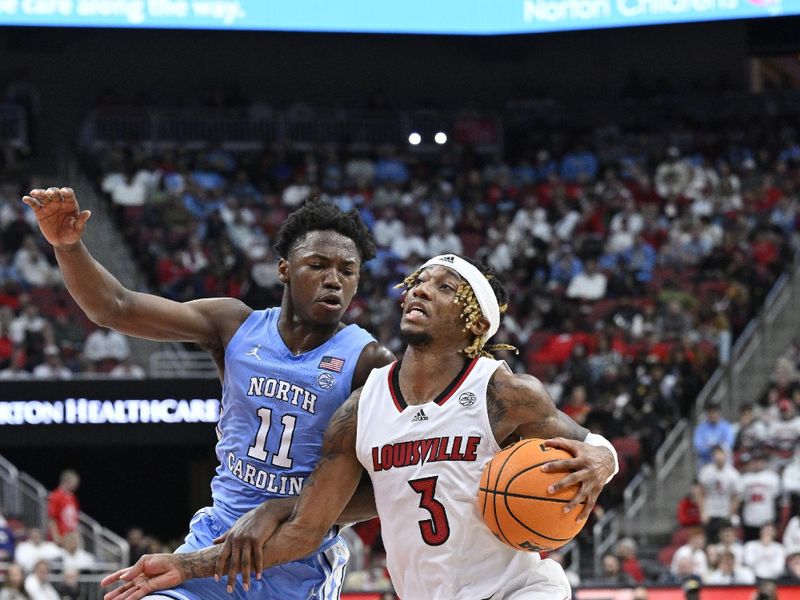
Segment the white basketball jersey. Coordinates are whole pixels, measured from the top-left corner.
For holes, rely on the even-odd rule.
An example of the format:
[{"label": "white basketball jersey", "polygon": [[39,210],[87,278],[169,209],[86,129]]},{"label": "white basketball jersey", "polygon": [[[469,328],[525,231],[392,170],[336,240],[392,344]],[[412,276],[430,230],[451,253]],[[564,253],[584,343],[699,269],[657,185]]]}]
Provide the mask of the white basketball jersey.
[{"label": "white basketball jersey", "polygon": [[398,384],[399,362],[374,370],[367,380],[360,397],[356,446],[358,457],[372,479],[387,557],[387,566],[396,591],[403,600],[478,600],[492,597],[510,580],[532,572],[540,562],[540,555],[515,550],[500,542],[485,525],[477,506],[477,493],[483,466],[500,450],[491,429],[486,406],[487,385],[494,372],[504,363],[486,358],[476,358],[467,363],[462,371],[436,399],[421,405],[406,405]]}]

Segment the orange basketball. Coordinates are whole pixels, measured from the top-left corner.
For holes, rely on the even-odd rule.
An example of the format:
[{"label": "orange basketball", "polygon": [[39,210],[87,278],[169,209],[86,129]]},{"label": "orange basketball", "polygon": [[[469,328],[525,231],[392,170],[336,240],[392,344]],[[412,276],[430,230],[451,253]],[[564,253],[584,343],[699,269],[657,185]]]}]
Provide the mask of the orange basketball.
[{"label": "orange basketball", "polygon": [[541,471],[542,466],[555,460],[572,458],[571,454],[563,450],[545,446],[542,439],[525,439],[500,452],[484,467],[478,493],[478,507],[487,525],[499,540],[519,550],[536,551],[549,551],[561,547],[577,535],[585,523],[576,521],[584,505],[578,506],[568,513],[563,513],[563,506],[577,494],[577,487],[570,487],[551,495],[546,491],[549,485],[567,476],[566,472],[546,473]]}]

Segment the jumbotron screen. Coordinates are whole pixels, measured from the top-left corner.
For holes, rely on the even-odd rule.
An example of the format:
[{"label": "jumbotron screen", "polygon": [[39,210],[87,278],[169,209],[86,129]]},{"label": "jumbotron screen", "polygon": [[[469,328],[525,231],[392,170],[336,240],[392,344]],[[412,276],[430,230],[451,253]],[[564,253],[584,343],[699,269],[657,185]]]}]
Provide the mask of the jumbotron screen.
[{"label": "jumbotron screen", "polygon": [[383,33],[488,35],[529,33],[736,19],[765,18],[800,14],[800,0],[392,0],[0,0],[0,25],[180,29],[259,30],[324,32],[360,32]]}]

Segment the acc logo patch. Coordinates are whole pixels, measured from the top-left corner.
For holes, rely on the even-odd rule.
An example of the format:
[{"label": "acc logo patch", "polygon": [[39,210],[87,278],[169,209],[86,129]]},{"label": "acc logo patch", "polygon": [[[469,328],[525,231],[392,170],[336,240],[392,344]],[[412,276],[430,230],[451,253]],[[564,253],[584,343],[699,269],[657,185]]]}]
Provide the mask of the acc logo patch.
[{"label": "acc logo patch", "polygon": [[323,372],[318,375],[317,381],[321,389],[326,390],[331,389],[335,385],[336,381],[335,377],[331,374],[327,372]]},{"label": "acc logo patch", "polygon": [[466,407],[471,406],[476,402],[477,398],[475,394],[471,392],[463,392],[459,397],[458,401],[461,405]]}]

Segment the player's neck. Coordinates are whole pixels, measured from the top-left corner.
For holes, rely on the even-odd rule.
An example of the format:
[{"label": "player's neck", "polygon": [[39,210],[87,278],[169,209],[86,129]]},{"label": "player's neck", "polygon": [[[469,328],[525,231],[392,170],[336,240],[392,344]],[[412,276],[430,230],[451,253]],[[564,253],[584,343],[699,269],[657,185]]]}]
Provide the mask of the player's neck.
[{"label": "player's neck", "polygon": [[338,330],[345,327],[340,321],[330,326],[320,326],[301,318],[284,299],[281,308],[281,312],[277,325],[279,334],[287,348],[295,355],[310,351],[325,343],[335,335]]},{"label": "player's neck", "polygon": [[406,403],[410,405],[423,404],[429,402],[434,399],[448,386],[464,367],[466,358],[450,349],[434,349],[425,347],[409,346],[404,353],[399,374],[399,383]]}]

